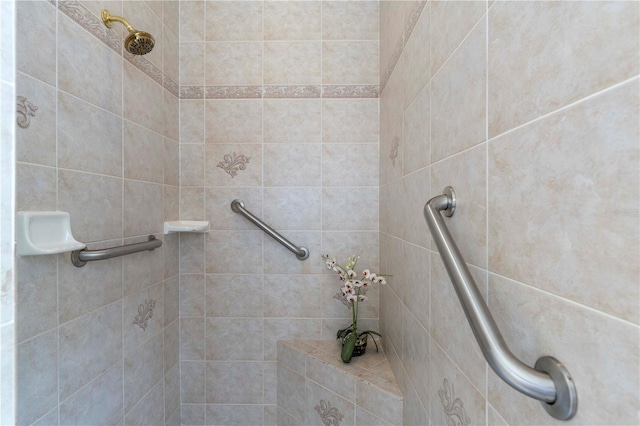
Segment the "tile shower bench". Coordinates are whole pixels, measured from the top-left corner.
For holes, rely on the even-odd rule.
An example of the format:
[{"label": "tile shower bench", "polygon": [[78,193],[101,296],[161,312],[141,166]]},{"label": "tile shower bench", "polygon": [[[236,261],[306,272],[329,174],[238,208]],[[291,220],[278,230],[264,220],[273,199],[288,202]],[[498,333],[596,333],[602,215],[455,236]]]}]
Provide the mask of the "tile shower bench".
[{"label": "tile shower bench", "polygon": [[277,404],[278,426],[318,425],[323,426],[346,426],[401,425],[403,405],[401,393],[379,342],[380,352],[376,353],[375,347],[370,340],[366,353],[362,356],[353,358],[350,364],[343,363],[340,357],[340,342],[336,340],[282,340],[277,342]]}]

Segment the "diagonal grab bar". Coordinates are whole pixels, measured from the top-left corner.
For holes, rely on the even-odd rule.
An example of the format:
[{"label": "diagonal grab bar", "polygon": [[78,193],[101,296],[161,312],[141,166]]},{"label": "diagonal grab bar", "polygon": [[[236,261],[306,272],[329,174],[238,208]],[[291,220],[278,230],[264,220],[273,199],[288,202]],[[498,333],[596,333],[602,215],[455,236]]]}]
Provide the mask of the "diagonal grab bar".
[{"label": "diagonal grab bar", "polygon": [[575,415],[577,408],[577,393],[572,377],[561,362],[551,356],[543,356],[536,361],[535,368],[530,367],[519,360],[508,348],[473,278],[440,213],[442,212],[449,217],[454,214],[456,203],[455,193],[452,187],[446,187],[443,194],[430,199],[424,207],[424,215],[430,231],[472,330],[486,360],[497,375],[513,388],[526,395],[541,401],[546,411],[553,417],[560,420],[569,420]]},{"label": "diagonal grab bar", "polygon": [[231,208],[234,212],[239,213],[257,226],[270,236],[294,253],[299,260],[305,260],[309,257],[309,253],[308,249],[302,246],[298,247],[285,238],[246,209],[242,200],[237,199],[232,201]]}]

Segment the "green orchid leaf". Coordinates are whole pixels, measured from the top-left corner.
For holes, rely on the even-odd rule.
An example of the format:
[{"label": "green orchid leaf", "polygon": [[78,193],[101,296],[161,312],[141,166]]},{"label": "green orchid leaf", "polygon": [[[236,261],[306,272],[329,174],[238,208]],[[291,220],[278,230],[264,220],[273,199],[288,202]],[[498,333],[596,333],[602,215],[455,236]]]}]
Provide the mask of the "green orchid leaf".
[{"label": "green orchid leaf", "polygon": [[344,363],[350,363],[355,346],[357,336],[355,333],[351,333],[344,339],[341,355],[341,357]]}]

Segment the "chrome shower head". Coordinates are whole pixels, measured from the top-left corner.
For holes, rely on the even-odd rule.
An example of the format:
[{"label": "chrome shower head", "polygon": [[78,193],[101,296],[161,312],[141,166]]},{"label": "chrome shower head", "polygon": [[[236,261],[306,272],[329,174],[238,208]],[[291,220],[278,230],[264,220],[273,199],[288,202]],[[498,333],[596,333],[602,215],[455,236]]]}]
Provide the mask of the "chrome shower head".
[{"label": "chrome shower head", "polygon": [[104,23],[108,28],[112,28],[113,24],[112,22],[115,21],[122,23],[126,27],[129,32],[129,34],[125,40],[124,45],[125,49],[132,54],[137,55],[143,55],[148,53],[154,48],[155,41],[152,35],[146,32],[138,31],[131,26],[126,19],[118,16],[113,16],[109,14],[108,10],[103,9],[101,13],[102,19]]}]

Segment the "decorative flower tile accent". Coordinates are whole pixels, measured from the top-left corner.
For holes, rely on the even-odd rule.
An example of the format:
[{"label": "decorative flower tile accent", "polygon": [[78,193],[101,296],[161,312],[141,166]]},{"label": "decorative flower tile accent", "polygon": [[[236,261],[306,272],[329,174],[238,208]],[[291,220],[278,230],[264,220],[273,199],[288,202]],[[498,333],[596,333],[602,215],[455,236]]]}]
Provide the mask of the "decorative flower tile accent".
[{"label": "decorative flower tile accent", "polygon": [[138,313],[134,319],[133,324],[141,327],[145,332],[148,324],[148,320],[153,317],[153,310],[156,304],[156,301],[152,299],[148,300],[144,299],[146,301],[138,306]]},{"label": "decorative flower tile accent", "polygon": [[24,128],[28,128],[30,124],[30,117],[35,117],[35,114],[38,109],[38,107],[27,100],[27,98],[22,96],[17,96],[16,110],[17,114],[17,123],[19,127]]},{"label": "decorative flower tile accent", "polygon": [[322,87],[322,98],[379,98],[379,86],[375,85],[347,85],[343,86],[337,85],[328,85]]},{"label": "decorative flower tile accent", "polygon": [[445,378],[443,382],[443,387],[438,390],[438,394],[442,403],[447,420],[448,426],[468,426],[471,422],[464,409],[464,404],[460,399],[455,397],[454,386],[447,381]]},{"label": "decorative flower tile accent", "polygon": [[320,98],[321,94],[321,86],[306,85],[308,86],[264,86],[264,98]]},{"label": "decorative flower tile accent", "polygon": [[262,97],[262,86],[208,86],[206,89],[206,99],[253,99]]},{"label": "decorative flower tile accent", "polygon": [[319,405],[315,405],[315,409],[318,413],[322,421],[325,426],[339,426],[344,416],[339,411],[336,407],[332,407],[330,401],[320,400]]},{"label": "decorative flower tile accent", "polygon": [[221,168],[233,178],[236,176],[239,170],[245,170],[250,159],[251,158],[242,154],[237,154],[234,152],[231,154],[226,154],[223,159],[223,161],[219,162],[217,166]]},{"label": "decorative flower tile accent", "polygon": [[399,137],[397,135],[393,140],[391,149],[389,157],[391,161],[393,167],[395,167],[396,160],[398,155],[398,151],[400,143]]}]

